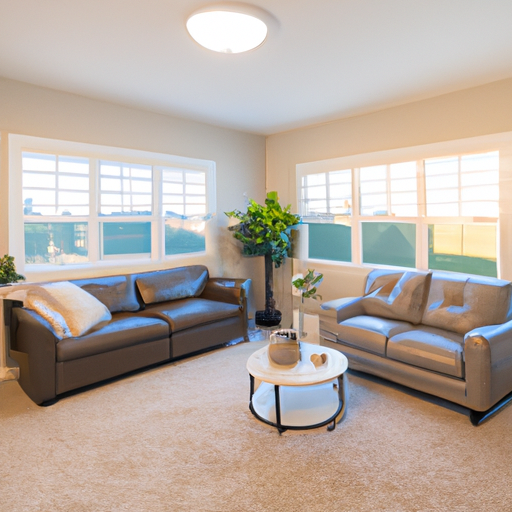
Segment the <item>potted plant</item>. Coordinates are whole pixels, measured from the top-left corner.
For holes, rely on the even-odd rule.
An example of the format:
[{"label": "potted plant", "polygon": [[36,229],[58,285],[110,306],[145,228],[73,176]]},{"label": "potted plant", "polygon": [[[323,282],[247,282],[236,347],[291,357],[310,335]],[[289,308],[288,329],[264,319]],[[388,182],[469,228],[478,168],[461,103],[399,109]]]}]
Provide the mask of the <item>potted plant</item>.
[{"label": "potted plant", "polygon": [[279,268],[289,254],[291,248],[290,229],[299,222],[300,216],[290,213],[290,204],[283,209],[279,203],[277,192],[273,191],[268,193],[263,206],[251,199],[246,213],[237,210],[225,212],[228,217],[238,219],[240,223],[228,228],[233,232],[233,236],[243,244],[242,253],[247,256],[265,256],[265,310],[256,312],[255,320],[256,325],[270,327],[280,325],[282,314],[276,309],[273,294],[273,268]]},{"label": "potted plant", "polygon": [[26,278],[22,275],[17,273],[14,262],[14,257],[8,255],[4,255],[0,260],[0,285],[6,285],[20,281]]},{"label": "potted plant", "polygon": [[323,274],[314,271],[314,269],[309,269],[305,277],[302,273],[292,276],[292,285],[300,297],[299,310],[299,338],[308,334],[304,332],[304,299],[311,298],[315,300],[322,299],[321,295],[317,294],[317,288],[321,283],[323,279]]}]

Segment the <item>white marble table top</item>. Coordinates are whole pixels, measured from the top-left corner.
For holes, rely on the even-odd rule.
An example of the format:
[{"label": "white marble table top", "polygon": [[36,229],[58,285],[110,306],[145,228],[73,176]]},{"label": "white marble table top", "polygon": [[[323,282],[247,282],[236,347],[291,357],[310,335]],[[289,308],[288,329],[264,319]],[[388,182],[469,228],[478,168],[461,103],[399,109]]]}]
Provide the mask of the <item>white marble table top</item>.
[{"label": "white marble table top", "polygon": [[[290,386],[308,386],[318,384],[329,381],[343,374],[348,368],[348,360],[343,354],[336,350],[325,347],[319,345],[300,342],[301,360],[292,368],[280,367],[269,360],[268,353],[268,345],[257,351],[250,356],[246,366],[249,373],[254,377],[262,381],[277,385]],[[315,366],[311,360],[311,356],[315,354],[321,355],[326,354],[326,361],[321,366]]]}]

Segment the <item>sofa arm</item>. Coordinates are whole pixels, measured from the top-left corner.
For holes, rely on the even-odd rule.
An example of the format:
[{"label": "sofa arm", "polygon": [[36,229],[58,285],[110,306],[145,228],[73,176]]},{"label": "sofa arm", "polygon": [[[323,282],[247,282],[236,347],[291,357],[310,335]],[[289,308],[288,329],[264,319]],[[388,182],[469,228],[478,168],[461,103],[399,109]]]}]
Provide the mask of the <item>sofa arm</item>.
[{"label": "sofa arm", "polygon": [[366,314],[365,313],[362,301],[362,297],[347,297],[345,298],[337,299],[323,303],[320,307],[325,310],[335,310],[337,313],[336,317],[337,323],[339,323],[349,318]]},{"label": "sofa arm", "polygon": [[19,384],[28,396],[38,405],[55,399],[56,395],[56,344],[58,340],[49,328],[47,322],[33,311],[16,306],[12,311],[9,356],[18,363],[20,369]]},{"label": "sofa arm", "polygon": [[512,391],[512,320],[503,324],[481,327],[474,329],[465,335],[464,342],[464,350],[468,403],[470,408],[481,411],[488,409],[506,395]]},{"label": "sofa arm", "polygon": [[480,327],[474,329],[465,335],[465,340],[476,337],[485,338],[489,344],[491,351],[491,365],[510,358],[512,364],[512,320],[502,324]]},{"label": "sofa arm", "polygon": [[245,312],[247,311],[247,301],[251,284],[251,279],[242,279],[236,278],[232,279],[228,278],[209,278],[203,291],[200,297],[205,299],[219,301],[239,305],[241,310]]}]

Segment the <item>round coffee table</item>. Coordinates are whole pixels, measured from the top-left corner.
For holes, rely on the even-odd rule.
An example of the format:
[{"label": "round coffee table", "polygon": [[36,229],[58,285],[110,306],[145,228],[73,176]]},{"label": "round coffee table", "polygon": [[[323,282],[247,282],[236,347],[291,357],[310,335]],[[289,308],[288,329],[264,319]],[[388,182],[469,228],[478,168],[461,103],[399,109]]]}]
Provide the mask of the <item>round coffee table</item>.
[{"label": "round coffee table", "polygon": [[[268,345],[252,354],[247,361],[247,367],[250,377],[250,400],[249,407],[254,416],[263,422],[275,427],[281,433],[289,429],[296,430],[317,428],[329,424],[328,430],[332,431],[343,416],[346,408],[346,397],[348,360],[344,355],[336,350],[318,345],[300,342],[301,359],[294,368],[283,368],[270,361],[268,354]],[[317,366],[311,361],[311,355],[325,355],[325,362]]]}]

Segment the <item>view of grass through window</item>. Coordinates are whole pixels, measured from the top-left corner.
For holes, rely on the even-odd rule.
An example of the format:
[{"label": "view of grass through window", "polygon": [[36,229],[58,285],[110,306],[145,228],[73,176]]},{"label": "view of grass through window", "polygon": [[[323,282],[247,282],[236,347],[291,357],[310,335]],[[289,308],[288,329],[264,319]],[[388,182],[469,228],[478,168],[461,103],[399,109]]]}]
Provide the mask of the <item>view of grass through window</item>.
[{"label": "view of grass through window", "polygon": [[416,225],[414,224],[383,222],[362,222],[363,258],[363,262],[368,263],[416,268]]},{"label": "view of grass through window", "polygon": [[62,223],[54,222],[52,223],[25,223],[25,262],[31,264],[64,264],[85,262],[89,261],[88,246],[88,224],[84,222],[75,223],[71,222]]},{"label": "view of grass through window", "polygon": [[183,223],[174,221],[167,218],[165,226],[165,255],[171,255],[205,251],[205,245],[204,222],[193,222]]},{"label": "view of grass through window", "polygon": [[104,256],[131,254],[144,254],[149,255],[151,252],[151,222],[106,222],[102,223],[103,231],[103,252]]},{"label": "view of grass through window", "polygon": [[429,251],[428,256],[429,268],[433,270],[446,270],[488,276],[497,277],[497,259],[496,226],[490,225],[442,225],[429,225]]},{"label": "view of grass through window", "polygon": [[309,257],[317,259],[351,262],[351,227],[339,224],[308,223],[309,241]]}]

